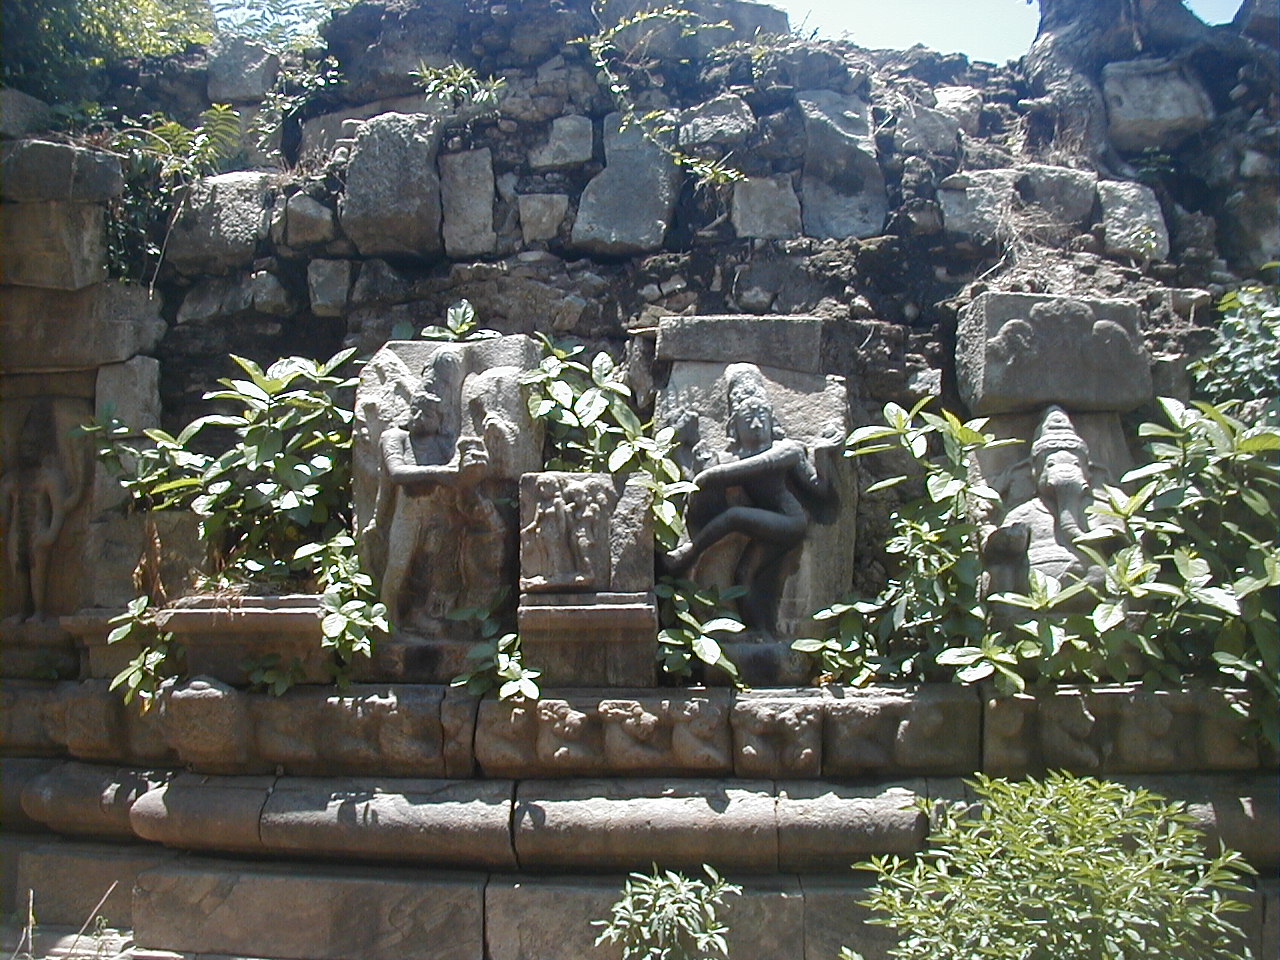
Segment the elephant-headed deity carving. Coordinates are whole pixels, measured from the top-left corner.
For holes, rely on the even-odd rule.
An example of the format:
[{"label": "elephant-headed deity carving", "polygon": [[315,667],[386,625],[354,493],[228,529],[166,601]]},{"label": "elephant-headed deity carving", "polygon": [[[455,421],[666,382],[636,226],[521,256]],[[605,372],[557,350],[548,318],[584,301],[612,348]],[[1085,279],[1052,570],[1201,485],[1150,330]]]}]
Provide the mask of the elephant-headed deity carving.
[{"label": "elephant-headed deity carving", "polygon": [[829,522],[837,499],[830,479],[822,474],[819,447],[836,448],[840,429],[810,447],[788,436],[778,420],[763,375],[755,364],[733,363],[725,369],[728,444],[720,454],[708,453],[701,442],[694,443],[698,419],[693,411],[681,411],[676,420],[684,448],[676,459],[685,465],[698,489],[690,495],[686,517],[692,537],[664,555],[667,570],[678,575],[690,569],[704,552],[734,533],[747,538],[734,573],[734,583],[747,589],[738,604],[744,623],[764,635],[772,634],[792,552],[803,543],[813,522]]},{"label": "elephant-headed deity carving", "polygon": [[[1088,444],[1079,434],[1066,411],[1057,405],[1046,408],[1035,430],[1029,457],[1013,465],[997,486],[1009,486],[1009,476],[1022,469],[1029,470],[1034,492],[1029,498],[1010,507],[997,527],[986,535],[983,548],[989,593],[1028,592],[1032,571],[1055,579],[1065,586],[1077,581],[1100,583],[1104,574],[1100,565],[1080,548],[1079,538],[1094,532],[1096,521],[1088,509],[1098,495],[1107,469],[1091,461]],[[1081,595],[1076,604],[1088,606],[1088,595]]]}]

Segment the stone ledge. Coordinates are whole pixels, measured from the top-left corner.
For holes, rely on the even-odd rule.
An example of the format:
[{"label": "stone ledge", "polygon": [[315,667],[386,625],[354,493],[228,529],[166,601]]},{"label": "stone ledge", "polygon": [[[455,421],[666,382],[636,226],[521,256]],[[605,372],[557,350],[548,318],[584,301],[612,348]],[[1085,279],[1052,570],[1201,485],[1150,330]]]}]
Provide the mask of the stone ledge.
[{"label": "stone ledge", "polygon": [[[594,871],[646,869],[654,859],[680,867],[711,861],[745,872],[823,871],[879,854],[908,854],[922,847],[926,819],[913,805],[919,797],[934,802],[968,799],[960,778],[865,782],[678,779],[512,781],[255,777],[221,777],[109,768],[71,762],[57,765],[30,779],[22,790],[22,805],[29,818],[61,834],[145,839],[177,849],[344,859],[352,857],[434,866]],[[1185,802],[1202,831],[1240,851],[1261,871],[1280,865],[1280,838],[1273,827],[1280,815],[1272,774],[1126,777],[1122,781]]]},{"label": "stone ledge", "polygon": [[105,679],[78,682],[0,681],[0,739],[5,755],[59,757],[132,766],[186,766],[201,773],[354,776],[538,778],[596,776],[711,776],[780,779],[961,775],[980,770],[997,776],[1019,776],[1054,769],[1097,775],[1253,771],[1275,764],[1238,711],[1249,703],[1246,691],[1200,686],[1155,691],[1133,684],[1069,687],[1008,698],[951,683],[854,688],[780,688],[735,692],[725,689],[548,689],[538,702],[478,699],[439,685],[400,684],[298,685],[280,697],[240,690],[219,681],[199,677],[171,686],[147,714],[124,705]]}]

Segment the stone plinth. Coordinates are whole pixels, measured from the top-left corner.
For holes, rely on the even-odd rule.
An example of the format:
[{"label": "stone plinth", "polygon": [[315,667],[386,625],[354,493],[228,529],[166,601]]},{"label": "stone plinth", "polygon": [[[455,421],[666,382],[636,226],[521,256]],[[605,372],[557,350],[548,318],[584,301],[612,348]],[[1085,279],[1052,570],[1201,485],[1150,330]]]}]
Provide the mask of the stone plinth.
[{"label": "stone plinth", "polygon": [[657,625],[656,601],[651,593],[596,593],[588,594],[528,594],[521,600],[517,622],[526,664],[542,671],[541,682],[552,685],[573,686],[651,687],[656,683]]}]

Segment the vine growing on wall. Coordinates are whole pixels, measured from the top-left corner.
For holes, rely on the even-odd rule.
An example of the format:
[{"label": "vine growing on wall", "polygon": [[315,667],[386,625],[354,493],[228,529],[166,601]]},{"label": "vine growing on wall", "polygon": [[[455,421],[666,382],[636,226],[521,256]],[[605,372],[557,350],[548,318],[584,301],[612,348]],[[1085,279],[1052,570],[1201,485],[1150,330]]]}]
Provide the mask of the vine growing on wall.
[{"label": "vine growing on wall", "polygon": [[[645,10],[621,19],[612,27],[603,27],[595,34],[578,38],[572,42],[586,47],[621,117],[621,129],[637,128],[644,138],[677,165],[691,173],[699,185],[721,186],[745,179],[745,175],[722,158],[714,159],[691,154],[674,145],[675,122],[671,112],[663,109],[644,110],[638,106],[632,78],[650,71],[652,64],[627,52],[622,38],[640,31],[676,29],[685,38],[702,30],[727,26],[723,23],[707,23],[698,13],[676,6],[667,6],[657,9]],[[643,42],[631,46],[634,51],[641,52],[644,46]],[[602,20],[596,10],[597,21]]]}]

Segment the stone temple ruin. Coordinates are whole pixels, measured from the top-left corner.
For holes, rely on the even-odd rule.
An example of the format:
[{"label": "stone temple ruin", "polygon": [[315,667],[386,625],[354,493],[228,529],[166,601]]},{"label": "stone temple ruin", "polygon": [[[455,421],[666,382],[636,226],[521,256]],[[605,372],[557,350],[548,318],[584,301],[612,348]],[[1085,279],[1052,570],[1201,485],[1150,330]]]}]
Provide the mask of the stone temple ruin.
[{"label": "stone temple ruin", "polygon": [[[835,958],[842,943],[882,958],[893,934],[863,922],[865,881],[847,867],[872,855],[920,851],[929,825],[911,800],[962,801],[973,772],[1016,777],[1059,769],[1139,783],[1186,802],[1209,834],[1242,851],[1261,874],[1244,924],[1258,956],[1277,955],[1275,754],[1231,708],[1252,695],[1225,680],[1155,689],[1136,682],[1059,686],[1002,697],[986,684],[816,685],[819,669],[790,643],[816,629],[813,612],[884,581],[893,490],[868,489],[902,465],[840,456],[847,434],[923,397],[1021,443],[986,451],[975,468],[1004,506],[977,519],[990,591],[1025,590],[1033,573],[1088,580],[1102,573],[1075,541],[1100,522],[1087,508],[1134,465],[1133,418],[1161,395],[1188,397],[1187,360],[1208,348],[1212,299],[1276,256],[1276,97],[1257,77],[1190,49],[1152,49],[1101,69],[1110,145],[1129,160],[1155,148],[1181,173],[1155,184],[1045,146],[1022,67],[792,37],[781,11],[745,0],[696,0],[712,34],[630,28],[618,41],[647,73],[638,108],[671,112],[670,142],[691,157],[728,160],[744,178],[705,190],[619,110],[577,38],[599,29],[585,0],[406,4],[367,0],[334,17],[322,32],[345,77],[340,93],[305,107],[271,155],[248,132],[236,168],[195,185],[173,230],[155,290],[108,277],[104,227],[125,187],[117,157],[51,133],[47,105],[1,89],[0,514],[4,540],[0,635],[0,890],[6,916],[33,903],[51,938],[97,912],[133,937],[132,957],[525,960],[610,955],[591,944],[626,871],[712,863],[746,887],[727,912],[733,958]],[[394,627],[342,688],[327,682],[317,597],[188,596],[199,552],[190,515],[133,512],[76,427],[94,417],[174,430],[200,414],[229,354],[328,356],[346,344],[363,360],[354,397],[354,536]],[[636,412],[675,433],[672,458],[697,489],[684,503],[685,539],[655,550],[651,487],[638,475],[547,470],[544,424],[531,414],[525,380],[544,355],[536,336],[574,339],[617,360]],[[158,110],[187,122],[213,101],[255,114],[282,68],[278,57],[246,41],[226,41],[167,63],[117,72],[105,97],[132,115]],[[720,639],[748,687],[711,668],[683,686],[656,669],[663,574],[745,594],[728,602],[746,629]],[[107,642],[108,622],[133,598],[141,557],[171,598],[160,620],[186,646],[186,670],[143,712],[108,687],[135,652]],[[450,616],[494,599],[543,687],[539,699],[473,697],[449,682],[471,667],[479,620]],[[498,111],[462,122],[413,84],[421,59],[506,78]],[[450,342],[413,337],[465,297],[494,337]],[[246,662],[267,654],[298,660],[299,682],[277,697],[254,687]],[[1229,31],[1274,47],[1275,3],[1249,1]]]}]

